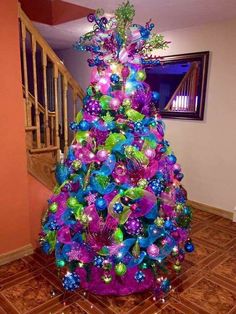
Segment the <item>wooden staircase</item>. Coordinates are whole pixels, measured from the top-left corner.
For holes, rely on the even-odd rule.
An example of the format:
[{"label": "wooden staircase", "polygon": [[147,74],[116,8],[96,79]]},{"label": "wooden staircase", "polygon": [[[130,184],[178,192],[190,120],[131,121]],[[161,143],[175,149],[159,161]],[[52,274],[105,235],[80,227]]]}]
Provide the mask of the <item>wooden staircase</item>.
[{"label": "wooden staircase", "polygon": [[61,156],[67,152],[69,143],[72,139],[72,135],[68,128],[68,121],[72,121],[80,107],[84,94],[83,90],[72,76],[53,50],[44,39],[31,22],[19,5],[19,32],[21,55],[22,79],[22,85],[25,107],[25,123],[28,172],[51,190],[55,184],[54,171],[57,163],[61,161]]}]

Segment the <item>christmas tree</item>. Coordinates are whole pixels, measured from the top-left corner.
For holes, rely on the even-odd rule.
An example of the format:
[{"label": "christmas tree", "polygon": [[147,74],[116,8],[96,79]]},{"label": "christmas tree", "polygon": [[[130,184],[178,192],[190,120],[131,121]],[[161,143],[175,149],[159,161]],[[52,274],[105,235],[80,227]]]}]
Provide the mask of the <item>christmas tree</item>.
[{"label": "christmas tree", "polygon": [[186,193],[180,183],[183,177],[180,167],[172,150],[164,136],[164,124],[156,109],[159,96],[158,92],[152,91],[145,81],[146,75],[145,68],[155,65],[160,61],[157,57],[150,56],[153,50],[165,48],[168,44],[161,35],[152,33],[155,24],[149,22],[144,26],[132,23],[135,12],[133,7],[128,1],[117,9],[113,18],[109,19],[103,16],[101,10],[88,16],[88,20],[94,24],[93,30],[80,38],[75,47],[80,50],[89,51],[92,57],[88,60],[89,66],[93,67],[90,84],[87,89],[82,111],[77,114],[76,121],[71,123],[71,127],[76,133],[64,163],[57,166],[56,177],[58,183],[50,200],[48,209],[43,219],[40,238],[43,250],[47,253],[55,252],[56,264],[60,271],[64,288],[71,291],[81,287],[97,294],[123,295],[150,289],[158,296],[167,293],[171,287],[168,275],[171,266],[176,272],[180,271],[185,252],[191,252],[194,248],[189,236],[189,228],[191,220],[191,210],[186,204]]}]

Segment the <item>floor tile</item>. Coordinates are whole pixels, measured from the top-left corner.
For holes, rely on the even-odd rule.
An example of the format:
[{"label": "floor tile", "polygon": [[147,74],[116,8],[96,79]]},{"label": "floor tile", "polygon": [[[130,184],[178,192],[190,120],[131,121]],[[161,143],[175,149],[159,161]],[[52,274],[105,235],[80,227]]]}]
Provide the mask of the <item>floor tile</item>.
[{"label": "floor tile", "polygon": [[214,282],[205,278],[202,278],[197,282],[183,292],[182,292],[181,296],[197,306],[198,306],[209,313],[227,313],[232,310],[236,302],[236,296],[234,293]]},{"label": "floor tile", "polygon": [[20,313],[26,313],[47,302],[52,300],[52,298],[62,293],[62,292],[50,282],[42,275],[37,275],[28,280],[21,282],[6,289],[2,290],[0,294],[5,298],[8,303]]}]

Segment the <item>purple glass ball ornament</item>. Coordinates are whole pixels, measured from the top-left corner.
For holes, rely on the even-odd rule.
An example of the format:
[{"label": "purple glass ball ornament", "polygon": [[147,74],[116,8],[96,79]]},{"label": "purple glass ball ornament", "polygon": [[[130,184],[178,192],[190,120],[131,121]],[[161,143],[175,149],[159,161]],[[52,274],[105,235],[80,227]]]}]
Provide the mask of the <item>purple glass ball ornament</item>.
[{"label": "purple glass ball ornament", "polygon": [[138,218],[130,217],[126,222],[124,225],[125,230],[128,234],[133,235],[138,235],[142,233],[143,231],[143,225],[140,219]]},{"label": "purple glass ball ornament", "polygon": [[152,243],[149,247],[148,245],[147,252],[149,256],[154,258],[158,256],[159,254],[159,247],[157,245],[153,244]]},{"label": "purple glass ball ornament", "polygon": [[100,150],[96,153],[97,160],[98,159],[100,161],[105,161],[106,160],[108,156],[108,152],[106,150],[102,149]]},{"label": "purple glass ball ornament", "polygon": [[101,108],[100,103],[96,100],[91,100],[84,105],[84,110],[90,114],[93,115],[98,115],[100,114],[102,109]]}]

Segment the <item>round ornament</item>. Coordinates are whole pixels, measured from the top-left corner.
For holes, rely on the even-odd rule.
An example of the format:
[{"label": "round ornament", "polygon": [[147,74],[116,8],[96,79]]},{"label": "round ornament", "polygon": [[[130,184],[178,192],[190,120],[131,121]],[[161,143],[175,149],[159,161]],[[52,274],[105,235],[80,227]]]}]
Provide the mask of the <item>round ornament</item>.
[{"label": "round ornament", "polygon": [[146,75],[145,70],[139,70],[138,72],[137,70],[136,76],[136,80],[140,81],[144,81],[146,79]]},{"label": "round ornament", "polygon": [[64,276],[64,277],[62,281],[63,286],[65,290],[69,291],[73,291],[79,288],[80,284],[80,278],[74,271],[73,273],[69,272]]},{"label": "round ornament", "polygon": [[49,206],[49,210],[53,213],[55,213],[56,212],[58,208],[58,204],[55,202],[54,202]]},{"label": "round ornament", "polygon": [[84,120],[80,121],[79,125],[79,129],[83,131],[86,131],[90,129],[90,123],[88,121]]},{"label": "round ornament", "polygon": [[110,79],[113,84],[115,84],[119,83],[120,78],[119,75],[114,73],[114,74],[111,75]]},{"label": "round ornament", "polygon": [[115,272],[118,276],[122,276],[126,273],[127,269],[126,265],[122,263],[118,263],[115,267]]},{"label": "round ornament", "polygon": [[184,246],[186,252],[190,252],[189,253],[194,251],[194,246],[191,241],[187,241]]},{"label": "round ornament", "polygon": [[136,272],[134,277],[137,282],[139,283],[143,282],[145,278],[145,275],[142,271],[138,271]]},{"label": "round ornament", "polygon": [[148,245],[147,252],[150,257],[156,258],[159,254],[159,247],[157,245],[153,244],[152,243],[149,247]]},{"label": "round ornament", "polygon": [[113,211],[117,214],[121,214],[123,212],[124,208],[122,204],[118,202],[116,202],[113,206]]},{"label": "round ornament", "polygon": [[84,110],[90,114],[93,115],[97,116],[98,115],[101,113],[101,107],[100,103],[96,100],[89,100],[84,106]]},{"label": "round ornament", "polygon": [[107,203],[105,199],[101,197],[100,197],[96,199],[95,204],[97,210],[102,211],[107,208]]},{"label": "round ornament", "polygon": [[124,225],[124,227],[127,233],[131,235],[138,235],[142,233],[143,231],[143,225],[140,219],[138,218],[136,218],[130,217],[126,222]]}]

